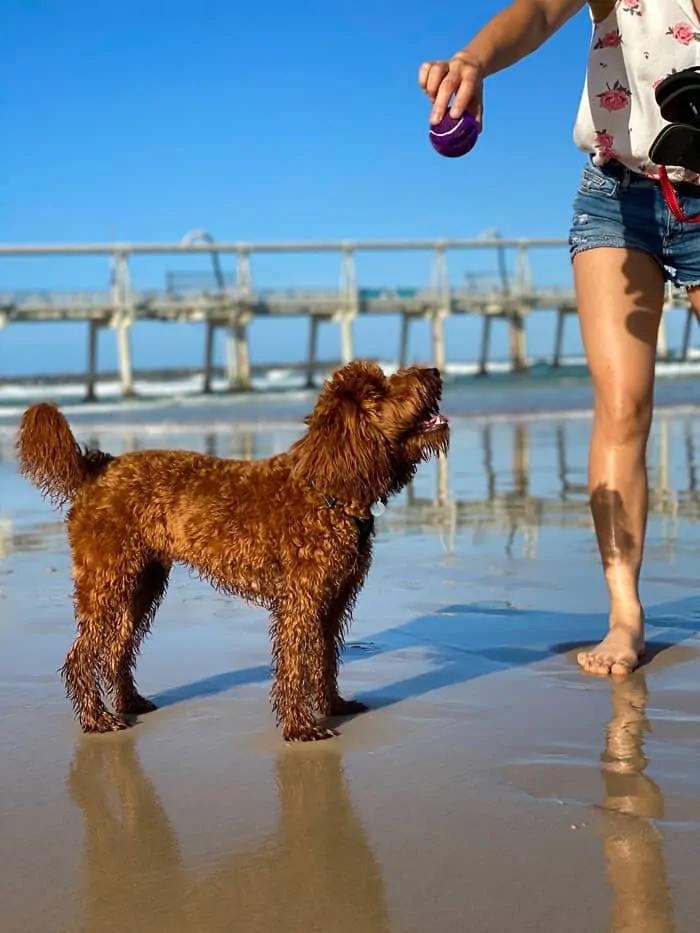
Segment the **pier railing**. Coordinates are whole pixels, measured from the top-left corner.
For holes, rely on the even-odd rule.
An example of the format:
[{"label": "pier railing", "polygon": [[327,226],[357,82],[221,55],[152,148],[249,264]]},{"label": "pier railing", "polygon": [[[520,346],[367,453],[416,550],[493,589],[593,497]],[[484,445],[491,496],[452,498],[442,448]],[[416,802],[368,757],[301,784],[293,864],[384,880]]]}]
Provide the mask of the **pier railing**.
[{"label": "pier railing", "polygon": [[[0,328],[16,322],[82,321],[88,324],[86,395],[93,398],[99,377],[97,354],[99,330],[110,327],[116,334],[118,369],[123,395],[133,394],[134,378],[131,349],[131,327],[137,320],[204,322],[203,391],[210,392],[214,373],[214,342],[217,329],[226,334],[225,375],[229,389],[250,389],[252,371],[265,367],[250,360],[249,327],[257,318],[298,316],[309,319],[308,359],[300,365],[311,384],[314,374],[326,370],[331,363],[318,359],[318,333],[321,322],[335,322],[340,333],[340,364],[353,359],[353,322],[360,316],[399,314],[402,321],[397,363],[407,363],[411,324],[428,320],[431,333],[431,361],[441,368],[446,362],[445,323],[451,316],[472,315],[483,320],[478,365],[480,373],[488,372],[493,320],[503,320],[508,327],[510,368],[516,371],[527,368],[526,320],[539,310],[555,311],[557,317],[551,359],[553,367],[561,364],[565,320],[577,311],[573,288],[534,285],[530,257],[531,250],[566,247],[562,239],[502,239],[497,237],[469,240],[263,244],[192,242],[172,244],[0,245],[0,257],[73,257],[104,256],[109,262],[109,285],[102,291],[64,291],[26,290],[3,291],[0,262]],[[339,258],[338,288],[256,288],[253,281],[251,258],[257,254],[304,254],[337,254]],[[356,258],[362,252],[427,252],[432,255],[432,275],[426,287],[364,287],[358,281]],[[135,256],[202,254],[212,260],[212,272],[166,272],[163,289],[137,289],[131,277],[130,261]],[[464,284],[453,285],[448,268],[448,254],[495,250],[500,272],[486,280],[466,274]],[[688,359],[693,316],[683,295],[668,288],[666,308],[686,308],[686,323],[677,359]],[[218,260],[225,254],[235,260],[235,272],[223,274]],[[663,323],[659,340],[659,357],[667,358],[669,354]],[[508,269],[505,255],[515,253],[512,272]]]}]

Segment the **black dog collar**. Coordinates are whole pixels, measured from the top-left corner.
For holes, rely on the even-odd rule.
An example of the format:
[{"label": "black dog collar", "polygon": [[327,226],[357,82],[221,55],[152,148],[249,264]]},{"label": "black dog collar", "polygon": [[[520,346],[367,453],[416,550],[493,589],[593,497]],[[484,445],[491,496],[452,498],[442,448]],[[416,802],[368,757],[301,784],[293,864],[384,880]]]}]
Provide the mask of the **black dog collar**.
[{"label": "black dog collar", "polygon": [[[367,517],[363,517],[355,515],[351,516],[356,524],[358,532],[358,547],[362,549],[367,542],[374,529],[374,516],[370,513]],[[324,494],[323,497],[324,502],[328,508],[333,509],[339,506],[338,500],[334,498]]]}]

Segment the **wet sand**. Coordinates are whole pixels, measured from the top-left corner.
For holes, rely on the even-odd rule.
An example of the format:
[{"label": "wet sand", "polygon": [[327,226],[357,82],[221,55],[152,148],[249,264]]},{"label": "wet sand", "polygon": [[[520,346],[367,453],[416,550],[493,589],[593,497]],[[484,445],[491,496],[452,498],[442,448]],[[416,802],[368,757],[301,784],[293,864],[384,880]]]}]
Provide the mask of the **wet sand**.
[{"label": "wet sand", "polygon": [[[269,707],[269,654],[264,615],[178,572],[137,668],[138,683],[161,707],[126,734],[81,737],[56,673],[73,638],[68,555],[61,521],[15,476],[8,439],[0,439],[0,894],[3,933],[146,931],[303,931],[389,933],[540,931],[544,933],[695,933],[700,913],[696,866],[700,832],[700,602],[697,598],[700,513],[694,453],[700,431],[689,417],[658,418],[651,442],[652,506],[643,592],[649,616],[650,661],[626,682],[615,684],[578,673],[575,650],[599,638],[605,627],[605,596],[585,504],[586,421],[455,425],[449,461],[423,467],[411,492],[395,501],[380,522],[375,563],[357,608],[341,675],[342,690],[369,703],[371,712],[338,724],[339,738],[315,746],[284,747]],[[287,445],[297,429],[199,434],[154,438],[127,431],[95,439],[114,450],[155,444],[194,447],[240,456],[262,456]]]}]

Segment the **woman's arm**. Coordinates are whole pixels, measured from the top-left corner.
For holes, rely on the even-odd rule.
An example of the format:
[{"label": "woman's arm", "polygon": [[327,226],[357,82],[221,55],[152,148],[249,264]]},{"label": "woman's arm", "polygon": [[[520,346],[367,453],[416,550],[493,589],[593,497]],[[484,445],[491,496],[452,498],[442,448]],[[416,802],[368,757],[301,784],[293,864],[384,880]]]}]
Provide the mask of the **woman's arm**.
[{"label": "woman's arm", "polygon": [[483,27],[465,48],[448,61],[427,62],[422,65],[419,72],[419,83],[434,104],[430,122],[437,123],[444,115],[454,94],[454,100],[450,112],[453,117],[459,117],[467,108],[481,121],[482,82],[485,77],[508,67],[535,51],[576,13],[586,5],[586,0],[515,0]]}]

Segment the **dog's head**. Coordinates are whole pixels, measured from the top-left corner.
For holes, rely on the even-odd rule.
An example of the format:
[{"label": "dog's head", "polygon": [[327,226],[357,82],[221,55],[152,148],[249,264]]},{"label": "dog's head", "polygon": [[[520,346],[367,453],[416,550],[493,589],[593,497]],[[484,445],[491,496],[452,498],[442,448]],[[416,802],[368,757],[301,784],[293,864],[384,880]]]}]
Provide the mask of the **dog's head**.
[{"label": "dog's head", "polygon": [[387,377],[379,366],[365,361],[356,361],[338,370],[325,384],[312,414],[305,419],[309,431],[292,447],[294,476],[339,501],[365,507],[378,500],[384,501],[403,487],[413,476],[419,463],[447,450],[449,439],[448,421],[438,412],[443,387],[439,370],[412,366]]}]

